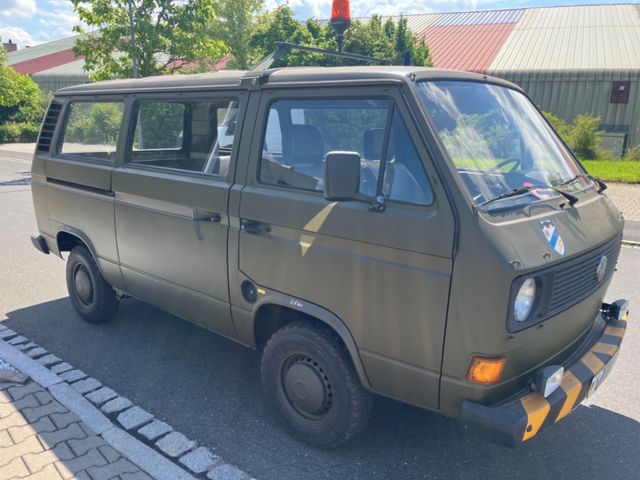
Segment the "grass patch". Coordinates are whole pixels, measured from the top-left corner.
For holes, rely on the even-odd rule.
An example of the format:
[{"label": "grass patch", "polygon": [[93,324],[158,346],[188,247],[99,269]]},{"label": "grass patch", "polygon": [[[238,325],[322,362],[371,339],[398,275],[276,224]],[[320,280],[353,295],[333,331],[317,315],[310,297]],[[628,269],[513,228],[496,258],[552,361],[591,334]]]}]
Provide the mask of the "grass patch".
[{"label": "grass patch", "polygon": [[636,161],[612,160],[583,160],[582,163],[590,174],[605,181],[615,181],[629,183],[640,183],[640,162]]}]

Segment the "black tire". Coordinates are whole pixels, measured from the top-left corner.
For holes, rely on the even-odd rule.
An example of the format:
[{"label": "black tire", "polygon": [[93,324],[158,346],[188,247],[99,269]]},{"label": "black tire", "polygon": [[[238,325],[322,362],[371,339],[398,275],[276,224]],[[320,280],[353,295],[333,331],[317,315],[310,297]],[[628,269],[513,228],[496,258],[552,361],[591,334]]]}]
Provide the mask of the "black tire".
[{"label": "black tire", "polygon": [[71,301],[76,311],[85,321],[95,324],[106,322],[114,316],[118,307],[119,301],[113,288],[105,281],[89,251],[84,246],[77,246],[72,249],[67,262],[66,275],[67,287]]},{"label": "black tire", "polygon": [[370,416],[372,405],[372,395],[362,386],[346,349],[336,334],[326,326],[296,320],[273,334],[264,348],[261,370],[262,383],[267,397],[277,412],[279,418],[289,432],[306,443],[327,448],[334,448],[352,439],[364,428]]}]

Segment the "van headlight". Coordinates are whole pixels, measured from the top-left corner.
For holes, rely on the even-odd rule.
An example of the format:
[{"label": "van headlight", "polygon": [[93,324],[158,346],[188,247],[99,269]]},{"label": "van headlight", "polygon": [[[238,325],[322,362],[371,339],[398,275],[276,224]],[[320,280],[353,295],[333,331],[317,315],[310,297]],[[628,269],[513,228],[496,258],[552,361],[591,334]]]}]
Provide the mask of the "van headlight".
[{"label": "van headlight", "polygon": [[515,320],[518,322],[524,322],[532,312],[535,301],[536,293],[536,280],[529,276],[521,285],[515,298],[513,310]]}]

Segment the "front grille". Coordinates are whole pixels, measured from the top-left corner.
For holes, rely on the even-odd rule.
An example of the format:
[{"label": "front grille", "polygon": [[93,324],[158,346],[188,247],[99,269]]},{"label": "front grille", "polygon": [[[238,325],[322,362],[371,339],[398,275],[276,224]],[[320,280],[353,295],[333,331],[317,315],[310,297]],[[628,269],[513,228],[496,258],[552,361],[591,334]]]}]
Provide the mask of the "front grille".
[{"label": "front grille", "polygon": [[[621,246],[621,235],[587,253],[551,268],[553,288],[545,317],[550,317],[559,313],[578,303],[599,288],[614,272]],[[602,255],[607,255],[607,266],[603,280],[598,280],[596,271]]]}]

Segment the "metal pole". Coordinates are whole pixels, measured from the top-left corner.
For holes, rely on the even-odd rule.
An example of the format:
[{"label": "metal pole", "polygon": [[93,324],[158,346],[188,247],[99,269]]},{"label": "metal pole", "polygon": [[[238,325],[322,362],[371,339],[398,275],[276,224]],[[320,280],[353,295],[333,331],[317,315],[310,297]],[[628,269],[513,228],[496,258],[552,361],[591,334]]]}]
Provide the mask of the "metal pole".
[{"label": "metal pole", "polygon": [[[139,78],[137,60],[135,52],[135,33],[133,13],[133,0],[128,0],[128,9],[130,25],[130,37],[131,49],[130,49],[132,61],[133,73],[134,78]],[[136,129],[138,145],[140,149],[144,148],[143,143],[143,139],[141,121],[139,108],[137,114]],[[135,144],[131,147],[135,150]]]},{"label": "metal pole", "polygon": [[131,56],[132,57],[133,73],[133,78],[138,78],[138,70],[137,59],[135,53],[135,34],[133,14],[133,0],[128,0],[128,4],[130,27]]}]

